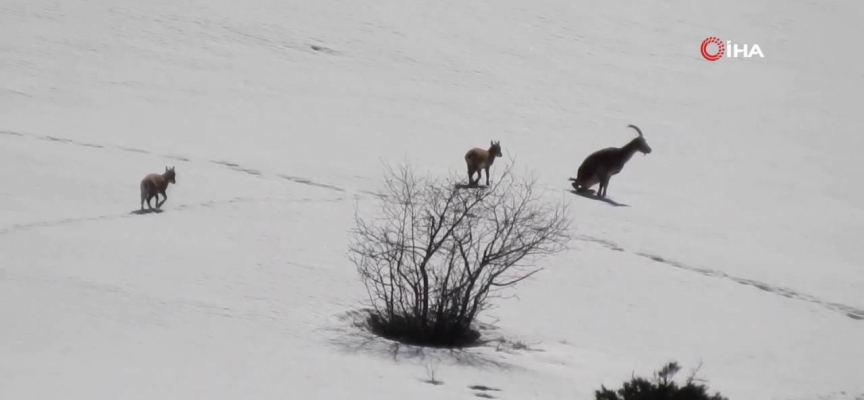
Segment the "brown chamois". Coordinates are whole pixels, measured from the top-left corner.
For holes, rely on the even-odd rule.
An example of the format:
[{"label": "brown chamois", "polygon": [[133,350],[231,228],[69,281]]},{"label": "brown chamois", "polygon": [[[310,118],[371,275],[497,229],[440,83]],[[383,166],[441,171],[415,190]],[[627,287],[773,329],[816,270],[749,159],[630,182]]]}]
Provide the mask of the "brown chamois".
[{"label": "brown chamois", "polygon": [[[490,145],[489,149],[473,148],[466,153],[464,157],[466,162],[470,186],[478,184],[485,170],[486,175],[486,185],[489,186],[489,170],[493,163],[496,157],[502,157],[500,142],[490,141]],[[477,181],[473,180],[474,173],[478,174]]]},{"label": "brown chamois", "polygon": [[573,181],[572,186],[578,191],[584,191],[599,183],[598,196],[605,197],[611,177],[619,173],[637,151],[647,154],[651,153],[652,149],[647,143],[640,129],[632,124],[627,127],[635,129],[639,136],[622,147],[611,147],[599,150],[588,156],[579,167],[576,178],[568,178]]},{"label": "brown chamois", "polygon": [[[154,196],[156,199],[156,207],[157,209],[161,207],[167,199],[166,190],[169,184],[169,183],[176,184],[176,176],[174,168],[165,166],[165,172],[161,174],[150,174],[143,178],[140,184],[141,198],[141,210],[144,210],[144,203],[146,199],[148,207],[152,210],[153,208],[150,202]],[[159,193],[163,196],[162,202],[159,201]]]}]

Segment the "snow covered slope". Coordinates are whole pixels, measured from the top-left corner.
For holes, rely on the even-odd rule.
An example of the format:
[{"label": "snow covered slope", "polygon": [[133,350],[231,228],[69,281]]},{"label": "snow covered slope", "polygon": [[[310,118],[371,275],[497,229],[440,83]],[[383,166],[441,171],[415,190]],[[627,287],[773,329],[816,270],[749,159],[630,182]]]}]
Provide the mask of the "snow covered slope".
[{"label": "snow covered slope", "polygon": [[[828,2],[543,1],[249,1],[7,0],[0,2],[0,345],[0,398],[5,399],[471,399],[477,394],[468,385],[494,386],[499,399],[590,399],[594,389],[653,371],[672,358],[689,368],[704,361],[700,374],[730,399],[854,399],[864,397],[864,198],[858,90],[864,85],[859,42],[864,3],[852,0]],[[345,315],[360,307],[366,295],[345,253],[355,205],[371,211],[383,163],[407,160],[428,173],[463,172],[465,150],[500,139],[505,155],[537,173],[549,196],[570,196],[579,239],[573,251],[543,261],[546,270],[519,288],[519,298],[504,301],[486,319],[498,319],[496,335],[528,343],[532,351],[502,352],[490,347],[455,353],[397,347],[352,330]],[[628,124],[639,125],[655,152],[637,157],[610,183],[609,196],[624,208],[568,194],[568,181],[585,155],[601,147],[622,145],[634,136]],[[137,215],[139,179],[174,164],[179,175],[161,214]],[[703,60],[698,45],[708,36],[761,47],[766,58]],[[442,385],[428,385],[430,367]]]}]

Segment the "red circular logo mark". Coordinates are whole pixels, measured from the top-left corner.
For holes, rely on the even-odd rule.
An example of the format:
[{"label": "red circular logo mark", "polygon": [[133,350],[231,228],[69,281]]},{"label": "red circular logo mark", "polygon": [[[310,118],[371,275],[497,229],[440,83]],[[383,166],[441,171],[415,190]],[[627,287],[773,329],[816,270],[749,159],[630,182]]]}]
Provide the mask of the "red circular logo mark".
[{"label": "red circular logo mark", "polygon": [[[725,52],[725,45],[719,38],[715,37],[708,37],[702,42],[701,47],[701,53],[703,57],[707,60],[712,62],[721,59]],[[716,44],[718,48],[717,52],[714,54],[710,54],[708,51],[708,46],[711,44]]]}]

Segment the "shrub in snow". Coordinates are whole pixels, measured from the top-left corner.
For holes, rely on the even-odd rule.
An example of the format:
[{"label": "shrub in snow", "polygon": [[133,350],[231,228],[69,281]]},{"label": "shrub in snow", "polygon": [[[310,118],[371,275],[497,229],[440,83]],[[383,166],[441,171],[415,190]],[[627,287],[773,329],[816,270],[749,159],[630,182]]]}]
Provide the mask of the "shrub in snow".
[{"label": "shrub in snow", "polygon": [[694,376],[690,377],[682,387],[671,379],[681,369],[676,362],[670,362],[658,372],[656,372],[653,380],[635,377],[624,383],[622,388],[615,391],[610,390],[601,385],[601,390],[595,391],[595,400],[729,400],[719,394],[709,395],[708,390],[704,385],[694,384]]},{"label": "shrub in snow", "polygon": [[444,347],[461,347],[475,342],[480,337],[472,324],[494,297],[501,296],[502,292],[539,271],[533,264],[539,257],[564,250],[569,240],[569,221],[565,204],[543,202],[536,192],[534,181],[516,179],[508,165],[500,178],[485,188],[459,188],[456,178],[434,179],[419,177],[408,167],[387,170],[379,215],[368,220],[357,215],[350,255],[369,294],[373,306],[366,322],[375,333],[404,343]]}]

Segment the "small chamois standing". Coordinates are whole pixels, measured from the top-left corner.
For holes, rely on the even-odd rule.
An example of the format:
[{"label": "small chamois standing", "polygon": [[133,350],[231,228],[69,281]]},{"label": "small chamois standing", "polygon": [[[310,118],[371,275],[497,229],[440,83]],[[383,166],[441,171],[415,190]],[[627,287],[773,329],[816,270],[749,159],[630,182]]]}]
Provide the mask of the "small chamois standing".
[{"label": "small chamois standing", "polygon": [[[473,148],[466,153],[464,157],[466,162],[469,180],[469,187],[478,184],[485,170],[486,175],[486,185],[489,186],[489,170],[496,157],[502,157],[500,142],[490,141],[490,145],[489,149]],[[477,181],[473,180],[474,173],[478,174]]]},{"label": "small chamois standing", "polygon": [[[148,207],[152,210],[153,208],[150,202],[152,198],[156,197],[156,207],[157,209],[161,207],[167,199],[166,190],[169,184],[169,183],[176,184],[176,176],[174,168],[165,166],[165,172],[161,174],[150,174],[143,178],[140,184],[141,198],[141,210],[144,210],[144,203],[146,199]],[[163,198],[161,204],[159,200],[159,194],[161,194]]]},{"label": "small chamois standing", "polygon": [[574,189],[578,191],[584,191],[599,183],[598,196],[605,197],[611,177],[619,173],[637,151],[648,154],[652,151],[639,128],[632,124],[627,127],[635,129],[639,136],[622,147],[611,147],[599,150],[586,157],[578,170],[576,178],[569,178]]}]

